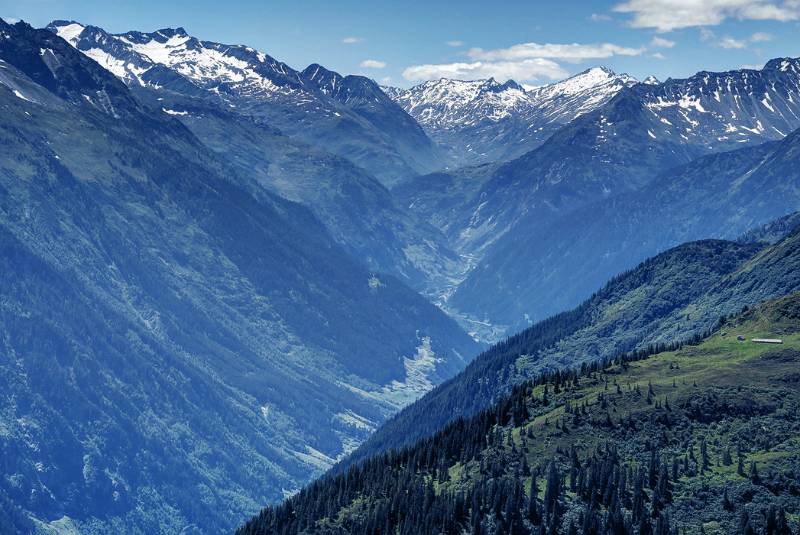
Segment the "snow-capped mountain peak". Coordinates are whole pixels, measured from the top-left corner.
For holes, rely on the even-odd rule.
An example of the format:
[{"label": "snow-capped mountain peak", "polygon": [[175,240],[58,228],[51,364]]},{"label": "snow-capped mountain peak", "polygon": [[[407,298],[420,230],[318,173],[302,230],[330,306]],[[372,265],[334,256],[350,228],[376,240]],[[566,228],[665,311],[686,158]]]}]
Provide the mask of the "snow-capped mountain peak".
[{"label": "snow-capped mountain peak", "polygon": [[383,89],[424,127],[439,128],[450,128],[466,125],[476,124],[485,121],[498,122],[521,110],[516,108],[529,106],[529,97],[525,89],[514,81],[499,83],[494,78],[468,81],[448,79],[442,79],[425,82],[408,90],[392,88]]},{"label": "snow-capped mountain peak", "polygon": [[[48,28],[149,99],[179,98],[189,96],[207,105],[220,107],[228,113],[232,110],[264,123],[290,137],[295,137],[333,153],[350,159],[387,184],[407,176],[437,169],[441,162],[434,146],[416,122],[382,92],[374,81],[360,76],[342,76],[317,65],[300,72],[260,51],[244,45],[229,45],[198,39],[180,27],[147,32],[133,31],[113,35],[99,28],[70,21],[54,21]],[[342,122],[349,124],[345,134],[339,126]],[[182,110],[170,108],[174,113]]]},{"label": "snow-capped mountain peak", "polygon": [[276,91],[280,88],[293,89],[304,85],[297,73],[287,66],[263,53],[242,45],[226,45],[200,40],[189,35],[184,28],[165,28],[149,33],[134,31],[121,34],[112,34],[93,26],[85,26],[73,21],[56,21],[48,25],[50,29],[126,82],[134,81],[142,85],[158,85],[160,80],[147,78],[146,73],[157,66],[164,66],[206,89],[223,84],[226,91],[251,93]]},{"label": "snow-capped mountain peak", "polygon": [[775,71],[796,73],[800,73],[800,58],[794,58],[787,57],[783,58],[776,58],[771,60],[764,65],[763,71]]},{"label": "snow-capped mountain peak", "polygon": [[605,67],[593,67],[560,82],[537,88],[534,93],[538,91],[544,93],[566,95],[573,95],[610,86],[619,87],[637,82],[634,78],[626,74],[617,74]]},{"label": "snow-capped mountain peak", "polygon": [[450,147],[458,163],[477,163],[514,157],[534,148],[543,141],[557,128],[578,116],[602,105],[622,89],[636,83],[635,79],[625,74],[618,75],[606,67],[594,67],[562,81],[540,87],[525,87],[512,80],[502,83],[492,79],[467,81],[447,79],[427,81],[409,89],[383,88],[386,92],[420,123],[430,136],[446,147]]}]

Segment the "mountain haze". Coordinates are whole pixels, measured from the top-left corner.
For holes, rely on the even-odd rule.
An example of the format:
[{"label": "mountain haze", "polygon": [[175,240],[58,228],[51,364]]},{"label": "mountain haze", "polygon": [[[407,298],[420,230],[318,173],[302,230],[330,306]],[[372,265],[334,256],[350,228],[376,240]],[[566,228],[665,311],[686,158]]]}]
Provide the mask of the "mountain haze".
[{"label": "mountain haze", "polygon": [[[687,78],[641,81],[599,66],[536,88],[513,81],[436,79],[402,90],[364,76],[338,73],[307,57],[299,70],[253,47],[203,40],[178,27],[116,33],[77,21],[55,20],[45,28],[0,21],[0,533],[34,535],[197,533],[283,534],[676,535],[792,535],[800,509],[800,376],[800,58],[777,57],[760,68],[698,73]],[[530,43],[495,49],[462,48],[464,41],[438,41],[475,64],[418,64],[402,74],[434,72],[495,72],[501,57],[538,54],[552,76],[597,57],[629,66],[678,45],[658,33],[639,48]],[[388,84],[401,67],[397,57],[361,54],[379,40],[365,33],[342,40],[356,62]],[[312,20],[275,17],[276,24],[310,24]]]},{"label": "mountain haze", "polygon": [[577,303],[610,277],[629,268],[646,257],[685,241],[708,237],[734,239],[742,233],[800,208],[800,179],[795,162],[800,154],[800,130],[783,139],[748,148],[703,157],[659,175],[648,185],[641,189],[589,204],[542,225],[541,214],[531,213],[520,220],[514,229],[498,241],[451,297],[452,307],[474,311],[475,315],[491,317],[501,324],[521,325],[527,317],[535,321]]}]

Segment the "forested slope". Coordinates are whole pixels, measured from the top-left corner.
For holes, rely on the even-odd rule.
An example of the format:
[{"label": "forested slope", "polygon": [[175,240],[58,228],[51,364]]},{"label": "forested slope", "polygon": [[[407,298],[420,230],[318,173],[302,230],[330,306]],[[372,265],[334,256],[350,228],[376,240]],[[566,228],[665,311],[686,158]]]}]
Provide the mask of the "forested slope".
[{"label": "forested slope", "polygon": [[[674,533],[789,534],[797,531],[800,502],[800,294],[793,294],[724,319],[705,338],[650,355],[657,347],[576,369],[546,374],[521,385],[495,405],[470,419],[458,419],[432,437],[406,448],[369,459],[339,475],[322,478],[280,506],[267,509],[237,532],[241,535],[264,533],[498,533],[669,534]],[[753,338],[780,338],[783,344],[758,344]]]}]

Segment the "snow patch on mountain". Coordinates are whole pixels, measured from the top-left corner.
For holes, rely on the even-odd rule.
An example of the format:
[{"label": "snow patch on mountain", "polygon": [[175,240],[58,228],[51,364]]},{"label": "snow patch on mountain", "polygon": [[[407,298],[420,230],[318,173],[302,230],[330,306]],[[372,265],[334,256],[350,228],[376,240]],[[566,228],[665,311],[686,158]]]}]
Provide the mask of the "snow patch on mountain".
[{"label": "snow patch on mountain", "polygon": [[[385,385],[379,390],[367,390],[350,384],[340,383],[340,385],[365,398],[374,400],[386,406],[387,410],[393,412],[408,405],[435,387],[433,379],[437,369],[437,365],[444,360],[438,357],[432,349],[432,339],[428,336],[422,336],[416,349],[416,353],[410,357],[403,357],[405,376],[402,380],[396,379]],[[338,417],[341,421],[343,417],[339,415]]]},{"label": "snow patch on mountain", "polygon": [[261,96],[278,91],[295,92],[302,83],[295,71],[261,52],[242,45],[226,45],[200,40],[187,34],[183,28],[168,28],[149,33],[133,31],[122,34],[110,34],[99,28],[81,25],[75,22],[55,21],[48,27],[53,31],[125,82],[132,80],[141,85],[159,86],[158,81],[148,80],[146,75],[157,66],[164,66],[210,91],[223,94],[228,92],[252,96]]},{"label": "snow patch on mountain", "polygon": [[77,39],[83,31],[85,29],[84,26],[77,23],[71,22],[73,23],[68,23],[57,28],[57,33],[60,37],[74,46],[77,41]]},{"label": "snow patch on mountain", "polygon": [[781,58],[768,62],[762,70],[745,69],[725,72],[703,72],[684,80],[669,80],[665,83],[642,86],[638,96],[643,106],[651,115],[647,120],[654,139],[677,139],[704,147],[708,151],[732,149],[732,144],[759,143],[773,139],[780,139],[800,125],[800,108],[796,99],[800,93],[800,59]]}]

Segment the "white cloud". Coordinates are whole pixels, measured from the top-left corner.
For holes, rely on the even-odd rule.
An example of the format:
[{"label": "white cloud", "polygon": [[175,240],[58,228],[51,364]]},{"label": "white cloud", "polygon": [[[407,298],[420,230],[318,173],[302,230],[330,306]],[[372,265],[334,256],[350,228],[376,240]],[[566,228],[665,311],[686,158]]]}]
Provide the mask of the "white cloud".
[{"label": "white cloud", "polygon": [[359,43],[363,41],[363,38],[354,36],[349,36],[344,38],[340,41],[344,44],[354,44]]},{"label": "white cloud", "polygon": [[615,6],[614,11],[633,15],[628,24],[638,28],[653,28],[663,33],[682,28],[717,25],[729,18],[744,20],[766,20],[787,21],[800,19],[800,1],[796,0],[628,0]]},{"label": "white cloud", "polygon": [[654,36],[650,43],[651,46],[657,48],[671,48],[675,46],[676,42],[671,40],[666,39],[658,36]]},{"label": "white cloud", "polygon": [[651,57],[655,59],[662,60],[666,59],[666,56],[660,52],[656,52],[651,55]]},{"label": "white cloud", "polygon": [[738,39],[728,36],[724,36],[720,38],[712,31],[706,28],[701,28],[700,33],[700,39],[705,42],[710,42],[714,47],[726,49],[743,49],[747,47],[747,41],[745,40]]},{"label": "white cloud", "polygon": [[612,20],[610,16],[606,14],[604,14],[592,13],[589,18],[591,21],[596,22],[606,22]]},{"label": "white cloud", "polygon": [[466,80],[492,78],[503,80],[513,79],[519,82],[536,81],[545,78],[553,80],[567,77],[568,73],[555,59],[575,63],[587,60],[605,59],[616,55],[635,56],[644,54],[645,48],[631,48],[609,43],[589,44],[572,43],[568,44],[537,43],[532,42],[514,45],[508,48],[486,50],[479,48],[471,48],[467,54],[472,61],[441,64],[431,64],[409,66],[402,74],[408,81],[418,81],[442,78],[453,78]]},{"label": "white cloud", "polygon": [[703,41],[710,41],[716,39],[716,34],[712,31],[706,28],[701,28],[700,31],[700,39]]},{"label": "white cloud", "polygon": [[714,45],[726,49],[741,49],[746,48],[746,42],[727,36],[725,36],[719,41]]},{"label": "white cloud", "polygon": [[755,32],[750,38],[750,42],[765,42],[770,41],[774,38],[771,34],[763,32]]},{"label": "white cloud", "polygon": [[446,41],[446,44],[451,47],[460,47],[464,45],[464,41],[460,40],[449,40],[451,41]]},{"label": "white cloud", "polygon": [[386,62],[378,60],[370,59],[366,59],[360,63],[360,67],[364,68],[379,69],[385,68],[387,66]]},{"label": "white cloud", "polygon": [[519,82],[533,81],[545,78],[552,80],[561,79],[567,77],[569,73],[557,63],[551,60],[540,58],[532,58],[515,61],[486,62],[482,61],[442,64],[432,64],[412,66],[404,70],[402,74],[406,80],[414,82],[442,78],[449,78],[467,80],[494,78],[501,81],[513,79]]},{"label": "white cloud", "polygon": [[578,62],[593,59],[605,59],[616,55],[629,56],[637,56],[642,54],[646,49],[625,47],[610,43],[588,44],[554,44],[548,43],[542,44],[531,42],[514,45],[508,48],[489,50],[485,50],[478,48],[471,49],[468,54],[473,60],[488,61],[512,61],[528,59],[559,59],[571,62]]}]

